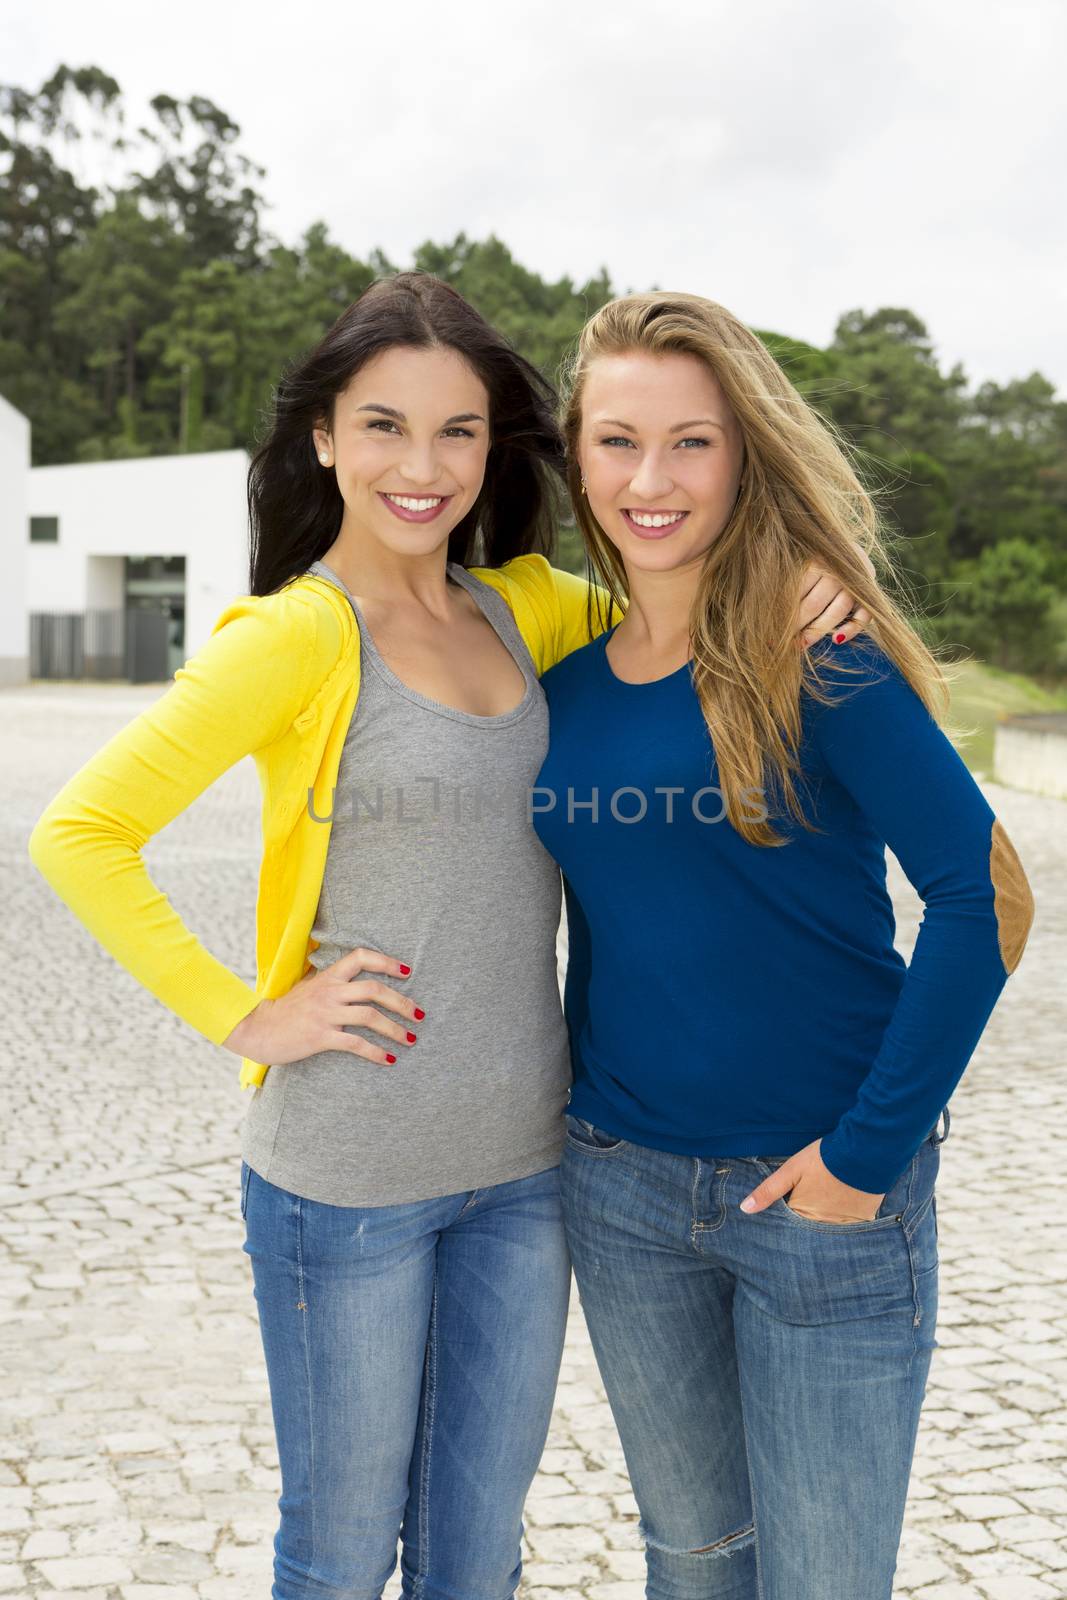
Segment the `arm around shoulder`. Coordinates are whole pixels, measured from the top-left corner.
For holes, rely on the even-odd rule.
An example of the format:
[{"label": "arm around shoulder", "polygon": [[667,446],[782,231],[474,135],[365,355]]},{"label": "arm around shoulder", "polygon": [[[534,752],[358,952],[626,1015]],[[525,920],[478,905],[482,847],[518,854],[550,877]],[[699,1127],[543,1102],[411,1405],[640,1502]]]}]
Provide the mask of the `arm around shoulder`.
[{"label": "arm around shoulder", "polygon": [[[545,576],[552,589],[556,629],[552,643],[551,657],[546,663],[546,669],[600,635],[622,618],[624,611],[614,604],[604,589],[583,577],[545,563]],[[592,600],[590,627],[590,596]]]}]

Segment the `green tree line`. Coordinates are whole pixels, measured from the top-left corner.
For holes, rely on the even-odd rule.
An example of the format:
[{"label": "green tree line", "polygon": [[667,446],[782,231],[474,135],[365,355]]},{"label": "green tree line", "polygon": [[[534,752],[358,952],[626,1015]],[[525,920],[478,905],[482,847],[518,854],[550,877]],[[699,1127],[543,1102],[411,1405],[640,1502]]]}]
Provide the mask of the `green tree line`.
[{"label": "green tree line", "polygon": [[[155,96],[146,124],[130,130],[118,83],[98,68],[60,68],[36,91],[0,84],[0,392],[32,420],[35,464],[250,447],[262,433],[272,385],[288,362],[307,347],[374,278],[399,269],[378,249],[359,260],[330,238],[326,223],[315,222],[293,246],[265,230],[264,171],[241,150],[240,128],[205,97]],[[970,384],[961,365],[943,371],[926,326],[910,309],[885,307],[845,312],[824,350],[770,330],[756,329],[799,388],[853,443],[864,482],[880,496],[900,577],[923,615],[928,638],[965,646],[990,663],[1059,682],[1067,676],[1067,405],[1038,371],[1005,384]],[[586,317],[616,292],[606,268],[587,282],[547,281],[517,262],[500,239],[472,240],[462,233],[449,243],[424,242],[405,265],[432,272],[452,283],[555,382],[561,361]],[[578,570],[582,559],[573,528],[563,528],[560,558]],[[78,175],[85,165],[110,173],[107,182]]]}]

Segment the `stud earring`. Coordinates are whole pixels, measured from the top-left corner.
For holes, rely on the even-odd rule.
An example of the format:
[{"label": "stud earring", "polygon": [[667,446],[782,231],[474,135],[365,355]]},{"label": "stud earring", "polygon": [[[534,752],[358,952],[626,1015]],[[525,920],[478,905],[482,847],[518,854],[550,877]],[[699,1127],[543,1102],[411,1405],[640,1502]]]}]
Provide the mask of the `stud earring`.
[{"label": "stud earring", "polygon": [[320,454],[319,459],[321,464],[326,465],[328,459],[326,454]]}]

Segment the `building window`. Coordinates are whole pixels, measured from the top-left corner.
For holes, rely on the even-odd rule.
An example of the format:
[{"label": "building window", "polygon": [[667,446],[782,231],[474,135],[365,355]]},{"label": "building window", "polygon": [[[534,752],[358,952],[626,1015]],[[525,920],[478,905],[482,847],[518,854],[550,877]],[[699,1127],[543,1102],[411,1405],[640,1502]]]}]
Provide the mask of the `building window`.
[{"label": "building window", "polygon": [[59,521],[57,516],[31,516],[30,521],[30,542],[57,542]]}]

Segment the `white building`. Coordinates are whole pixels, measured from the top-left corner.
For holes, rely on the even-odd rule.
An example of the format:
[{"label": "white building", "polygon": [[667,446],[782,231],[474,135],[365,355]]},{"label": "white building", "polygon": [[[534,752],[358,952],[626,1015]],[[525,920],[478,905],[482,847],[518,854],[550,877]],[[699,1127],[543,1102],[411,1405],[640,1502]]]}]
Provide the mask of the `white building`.
[{"label": "white building", "polygon": [[93,676],[165,679],[206,641],[219,614],[234,597],[248,592],[247,453],[240,449],[206,453],[36,467],[29,467],[29,422],[12,407],[0,399],[0,683],[23,682],[33,676],[82,676],[83,664]]},{"label": "white building", "polygon": [[22,414],[0,396],[0,577],[0,686],[26,682],[29,674],[29,632],[27,602],[28,537],[28,489],[30,473],[30,423]]},{"label": "white building", "polygon": [[31,613],[124,613],[129,610],[169,613],[166,677],[206,640],[218,615],[235,595],[248,593],[246,483],[248,456],[240,450],[31,468],[28,493],[29,526],[28,609]]}]

